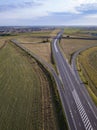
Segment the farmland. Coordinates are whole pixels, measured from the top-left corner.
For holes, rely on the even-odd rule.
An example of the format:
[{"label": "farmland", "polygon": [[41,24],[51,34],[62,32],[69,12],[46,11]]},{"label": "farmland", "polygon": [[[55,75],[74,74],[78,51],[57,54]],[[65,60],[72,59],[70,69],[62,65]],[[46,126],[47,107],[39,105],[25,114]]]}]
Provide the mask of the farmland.
[{"label": "farmland", "polygon": [[56,107],[55,101],[58,97],[55,100],[55,93],[54,91],[52,95],[52,90],[54,90],[52,81],[49,78],[34,59],[29,56],[23,51],[11,43],[7,43],[0,51],[0,107],[0,130],[51,130],[59,130],[59,129],[59,120],[57,115],[61,112],[56,113],[57,108],[56,110],[55,105]]},{"label": "farmland", "polygon": [[56,36],[56,34],[61,30],[59,29],[55,29],[55,30],[47,32],[39,32],[41,33],[38,32],[30,34],[30,36],[29,35],[25,36],[21,36],[16,38],[22,45],[31,51],[38,56],[44,60],[48,63],[52,64],[51,57],[51,44],[52,38],[46,39],[48,38],[36,38],[30,37],[33,36],[52,36],[50,37],[54,36],[52,37]]},{"label": "farmland", "polygon": [[22,44],[22,45],[31,51],[38,56],[45,60],[46,62],[51,63],[51,48],[50,43],[39,43],[41,44],[37,43],[35,44]]},{"label": "farmland", "polygon": [[92,45],[97,43],[97,40],[83,40],[79,39],[81,40],[77,39],[62,39],[60,43],[60,45],[64,53],[64,54],[68,60],[70,64],[71,60],[71,59],[75,51],[77,51],[77,50],[85,47],[89,45]]},{"label": "farmland", "polygon": [[[0,45],[6,40],[8,40],[15,39],[19,42],[25,47],[27,48],[35,54],[47,62],[51,64],[52,64],[51,61],[51,48],[52,37],[53,37],[57,36],[55,35],[61,30],[59,29],[55,28],[57,29],[52,30],[48,30],[42,31],[44,30],[40,31],[35,31],[28,33],[19,33],[18,35],[18,33],[14,36],[15,35],[11,36],[7,36],[3,37],[3,35],[0,40],[2,40]],[[47,36],[51,37],[51,38],[43,38],[44,35],[44,37]]]},{"label": "farmland", "polygon": [[78,56],[78,64],[80,68],[81,72],[80,70],[80,75],[82,72],[82,76],[80,77],[84,76],[85,80],[86,83],[87,81],[86,86],[87,88],[94,101],[96,104],[97,106],[97,47],[93,47],[93,48],[88,49],[85,51],[81,53],[82,54]]},{"label": "farmland", "polygon": [[64,31],[64,35],[76,36],[77,38],[77,36],[80,37],[93,37],[97,36],[97,28],[95,27],[66,27]]}]

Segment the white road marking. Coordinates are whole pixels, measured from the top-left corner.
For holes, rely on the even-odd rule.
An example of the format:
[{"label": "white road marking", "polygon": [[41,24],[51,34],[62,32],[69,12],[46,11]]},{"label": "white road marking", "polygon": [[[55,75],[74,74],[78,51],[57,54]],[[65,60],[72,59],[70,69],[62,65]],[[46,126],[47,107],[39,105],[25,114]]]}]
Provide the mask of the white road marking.
[{"label": "white road marking", "polygon": [[71,110],[70,108],[70,112],[74,125],[75,129],[77,130],[76,124]]},{"label": "white road marking", "polygon": [[88,128],[90,124],[88,123],[86,127]]},{"label": "white road marking", "polygon": [[94,125],[97,126],[97,125],[94,121]]},{"label": "white road marking", "polygon": [[78,95],[75,89],[72,91],[72,94],[74,98],[76,104],[79,112],[82,120],[86,129],[86,130],[90,130],[88,129],[93,130],[92,126],[86,113],[83,107]]},{"label": "white road marking", "polygon": [[85,117],[83,119],[84,123],[85,122],[87,118],[86,114]]},{"label": "white road marking", "polygon": [[88,104],[90,107],[96,119],[97,119],[96,113],[94,111],[90,103],[88,101]]},{"label": "white road marking", "polygon": [[[88,104],[89,105],[92,112],[92,111],[96,119],[97,119],[97,116],[96,116],[97,115],[94,110],[90,103],[88,102],[87,96],[84,94],[83,90],[82,92],[87,102],[88,102]],[[74,69],[73,69],[74,67],[73,66],[74,64],[71,65],[71,67],[72,68],[71,71],[74,76],[78,84],[80,84],[80,77],[79,77],[79,80],[78,80],[75,72]],[[79,73],[77,72],[77,73]],[[78,74],[79,75],[79,74]]]},{"label": "white road marking", "polygon": [[[86,130],[89,130],[87,129],[88,127],[86,127],[86,124],[89,124],[89,127],[91,130],[93,130],[92,125],[91,125],[87,115],[79,98],[78,94],[77,94],[76,90],[74,89],[74,86],[71,80],[71,79],[67,71],[66,68],[63,62],[62,62],[64,68],[65,68],[66,72],[67,73],[68,77],[73,88],[73,89],[75,90],[75,92],[74,91],[72,92],[75,102],[76,103],[79,113],[83,122],[84,126],[85,126]],[[55,42],[54,42],[55,51],[58,52],[58,49],[56,45],[57,40],[55,40]],[[85,116],[86,120],[83,120]],[[71,113],[71,117],[72,117],[72,112],[70,112]],[[78,107],[78,104],[80,105],[80,107]],[[85,121],[88,121],[85,123]],[[70,88],[70,89],[72,89]],[[73,93],[74,92],[74,94]]]},{"label": "white road marking", "polygon": [[88,119],[87,122],[86,121],[85,125],[87,129],[87,125],[90,124]]},{"label": "white road marking", "polygon": [[82,117],[84,118],[85,117],[85,113],[82,113]]},{"label": "white road marking", "polygon": [[[61,81],[62,82],[62,79],[59,73],[59,78]],[[63,84],[64,83],[62,83],[62,84]]]},{"label": "white road marking", "polygon": [[57,45],[56,47],[57,38],[54,43],[55,51],[58,52]]},{"label": "white road marking", "polygon": [[[65,66],[63,62],[64,61],[61,62],[63,66],[65,69],[65,71],[68,77],[73,88],[74,90],[74,86],[71,80],[70,75],[69,75]],[[70,87],[70,89],[71,89],[71,88]]]}]

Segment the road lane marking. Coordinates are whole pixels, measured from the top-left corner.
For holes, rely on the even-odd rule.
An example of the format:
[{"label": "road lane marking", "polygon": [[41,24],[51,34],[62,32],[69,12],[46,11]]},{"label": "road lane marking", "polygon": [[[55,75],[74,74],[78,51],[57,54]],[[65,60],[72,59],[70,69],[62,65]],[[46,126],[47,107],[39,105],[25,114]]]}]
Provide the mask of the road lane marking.
[{"label": "road lane marking", "polygon": [[[80,100],[78,96],[78,100],[74,98],[75,102],[76,102],[80,103],[81,107],[80,105],[81,109],[82,109],[80,112],[79,112],[85,127],[86,129],[86,127],[85,123],[83,119],[85,115],[86,115],[86,119],[88,119],[88,117],[85,111],[84,110],[84,109]],[[67,74],[67,76],[69,79],[72,86],[73,87],[69,89],[73,89],[72,88],[74,89],[74,83],[73,85],[72,80],[68,73],[64,64],[62,60],[63,67],[64,67]],[[56,39],[54,43],[55,51],[58,52],[58,49],[56,45],[57,40]],[[85,113],[83,117],[81,113],[82,113],[82,110],[83,110],[84,114]],[[89,126],[91,129],[92,130],[92,127],[90,123],[89,124]],[[78,104],[76,103],[78,110],[79,110]],[[76,98],[78,95],[76,91],[77,96],[76,94]],[[86,123],[89,121],[90,122],[89,119]],[[86,130],[88,130],[87,128]]]},{"label": "road lane marking", "polygon": [[88,124],[90,124],[88,119],[87,122],[85,124],[86,128]]},{"label": "road lane marking", "polygon": [[[76,92],[73,97],[75,101],[80,115],[85,128],[86,128],[85,123],[81,114],[83,110],[85,112],[83,107],[79,98],[77,92]],[[71,77],[70,77],[64,64],[63,61],[61,62],[63,66],[65,69],[65,71],[69,80],[71,84],[72,88],[70,88],[71,92],[73,90],[77,91],[74,89],[74,85],[71,79]],[[80,112],[79,106],[78,108],[78,104],[79,104],[82,110]],[[88,119],[88,116],[86,114],[86,112],[85,115],[87,116]],[[87,128],[86,130],[88,130]],[[72,115],[71,114],[71,116],[72,116]],[[91,130],[92,130],[92,129],[91,128]]]},{"label": "road lane marking", "polygon": [[90,103],[88,101],[88,104],[90,107],[96,119],[97,119],[96,113],[94,111]]},{"label": "road lane marking", "polygon": [[[78,70],[77,73],[75,72],[74,68],[76,66],[75,63],[74,64],[71,64],[71,67],[72,68],[71,71],[74,76],[78,84],[80,84],[80,81],[81,81],[80,77],[79,77]],[[94,110],[93,108],[89,102],[87,98],[89,97],[88,93],[87,93],[87,96],[84,94],[84,92],[82,91],[83,94],[87,102],[88,102],[88,104],[90,106],[90,108],[94,115],[97,121],[97,115]],[[78,76],[77,75],[78,75]],[[84,86],[85,87],[85,86]],[[88,96],[88,97],[87,97]],[[91,100],[91,99],[90,99]]]},{"label": "road lane marking", "polygon": [[94,125],[97,126],[97,125],[94,121]]},{"label": "road lane marking", "polygon": [[[61,62],[63,66],[68,77],[72,86],[73,87],[71,91],[74,89],[74,86],[69,75],[65,66],[63,62],[64,61]],[[71,88],[70,87],[70,89],[71,89]]]},{"label": "road lane marking", "polygon": [[54,42],[55,51],[58,52],[58,50],[56,44],[57,40],[57,38]]},{"label": "road lane marking", "polygon": [[85,113],[82,113],[82,117],[84,118],[85,117]]},{"label": "road lane marking", "polygon": [[[86,129],[87,130],[91,129],[89,130],[93,130],[93,128],[86,113],[81,102],[77,93],[75,89],[72,91],[72,94],[74,98],[75,102],[77,106],[77,108],[79,112],[84,125]],[[88,129],[88,128],[89,128],[89,129]]]},{"label": "road lane marking", "polygon": [[90,126],[89,122],[86,127],[89,128],[87,127],[91,127]]},{"label": "road lane marking", "polygon": [[72,118],[74,125],[75,129],[77,130],[76,124],[71,110],[70,108],[70,114]]},{"label": "road lane marking", "polygon": [[85,118],[84,116],[83,120],[86,121],[87,117],[85,114]]}]

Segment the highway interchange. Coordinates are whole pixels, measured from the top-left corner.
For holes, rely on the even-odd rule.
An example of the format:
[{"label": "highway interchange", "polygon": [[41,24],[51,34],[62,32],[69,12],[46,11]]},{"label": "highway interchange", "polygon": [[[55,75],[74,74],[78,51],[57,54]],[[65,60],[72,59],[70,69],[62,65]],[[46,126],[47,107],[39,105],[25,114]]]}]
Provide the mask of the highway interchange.
[{"label": "highway interchange", "polygon": [[22,46],[21,46],[19,42],[15,40],[11,40],[12,42],[34,57],[40,61],[40,63],[44,64],[44,67],[48,69],[52,74],[53,75],[57,85],[60,97],[62,103],[63,109],[65,113],[68,124],[70,130],[97,130],[97,109],[90,97],[84,85],[80,79],[80,78],[77,71],[76,66],[75,60],[77,56],[80,52],[80,50],[77,52],[75,54],[72,61],[72,65],[70,66],[64,57],[60,48],[59,43],[59,39],[61,39],[62,35],[63,32],[60,32],[54,39],[52,43],[52,47],[53,57],[56,64],[57,72],[58,70],[58,76],[52,66],[48,64],[44,61],[35,55],[27,49]]},{"label": "highway interchange", "polygon": [[[53,41],[52,48],[54,58],[57,68],[60,80],[61,80],[62,84],[61,89],[60,87],[61,95],[60,93],[61,99],[63,106],[67,119],[69,127],[70,130],[97,130],[97,110],[91,99],[88,94],[86,89],[85,89],[84,85],[81,84],[80,80],[78,80],[77,75],[79,78],[78,74],[76,75],[74,70],[70,66],[64,57],[58,43],[60,38],[62,34],[62,32],[61,31]],[[75,64],[73,65],[75,66]],[[75,67],[73,68],[75,69]]]}]

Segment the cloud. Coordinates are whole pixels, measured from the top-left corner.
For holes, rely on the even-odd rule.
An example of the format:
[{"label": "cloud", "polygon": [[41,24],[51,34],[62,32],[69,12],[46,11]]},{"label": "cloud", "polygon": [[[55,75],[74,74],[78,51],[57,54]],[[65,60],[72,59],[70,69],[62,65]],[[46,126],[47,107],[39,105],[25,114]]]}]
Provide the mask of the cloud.
[{"label": "cloud", "polygon": [[42,5],[41,4],[41,3],[33,1],[22,1],[24,2],[10,3],[5,3],[7,4],[1,3],[0,6],[0,12],[10,11],[13,10],[20,9],[34,7]]},{"label": "cloud", "polygon": [[97,3],[92,3],[94,4],[81,4],[80,6],[76,8],[80,13],[87,14],[95,14],[97,11]]},{"label": "cloud", "polygon": [[[20,21],[20,24],[35,24],[33,25],[42,24],[42,25],[49,24],[56,24],[58,25],[63,24],[61,25],[70,24],[86,24],[86,22],[89,22],[89,24],[93,24],[93,20],[95,24],[97,19],[96,15],[97,9],[97,0],[62,0],[58,1],[54,0],[15,0],[17,1],[9,0],[1,0],[0,3],[0,17],[2,18],[0,21],[0,22],[8,24],[9,21],[9,24],[19,24]],[[93,14],[93,19],[92,17]]]}]

